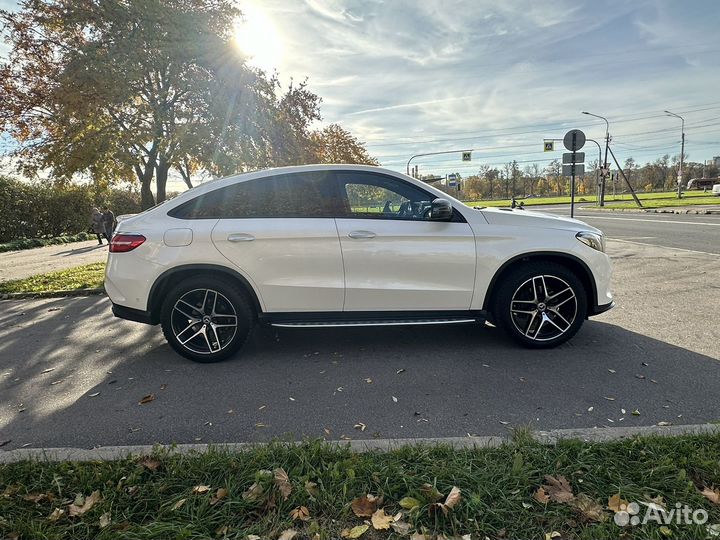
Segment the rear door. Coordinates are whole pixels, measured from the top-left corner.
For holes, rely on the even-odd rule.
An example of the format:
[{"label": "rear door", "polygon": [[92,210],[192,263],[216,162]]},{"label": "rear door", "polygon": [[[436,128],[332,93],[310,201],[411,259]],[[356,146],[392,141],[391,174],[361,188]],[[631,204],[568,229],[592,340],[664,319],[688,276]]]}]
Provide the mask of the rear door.
[{"label": "rear door", "polygon": [[459,214],[450,222],[429,221],[428,210],[435,196],[410,183],[389,175],[360,171],[337,171],[337,178],[340,195],[344,203],[344,215],[336,219],[345,269],[345,311],[413,311],[466,310],[470,308],[474,288],[476,264],[476,251],[474,235],[470,227]]},{"label": "rear door", "polygon": [[277,175],[243,182],[213,192],[221,209],[221,217],[212,232],[212,240],[219,251],[251,280],[258,291],[267,312],[330,311],[342,311],[344,296],[344,281],[341,251],[334,216],[338,210],[332,208],[336,188],[328,172],[319,171]]}]

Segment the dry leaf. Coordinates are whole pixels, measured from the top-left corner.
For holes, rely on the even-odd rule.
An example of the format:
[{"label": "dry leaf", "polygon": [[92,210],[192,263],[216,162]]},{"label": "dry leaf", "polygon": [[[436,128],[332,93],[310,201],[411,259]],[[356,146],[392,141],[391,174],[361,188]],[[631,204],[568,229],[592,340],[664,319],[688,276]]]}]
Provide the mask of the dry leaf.
[{"label": "dry leaf", "polygon": [[47,493],[30,493],[32,494],[27,494],[23,496],[23,500],[37,504],[45,500],[51,500],[52,496],[49,497]]},{"label": "dry leaf", "polygon": [[377,509],[378,503],[378,497],[368,494],[353,500],[351,504],[351,507],[355,515],[359,517],[371,517]]},{"label": "dry leaf", "polygon": [[411,510],[420,506],[421,505],[420,501],[414,498],[410,497],[405,497],[399,501],[400,507],[407,510]]},{"label": "dry leaf", "polygon": [[275,483],[279,490],[284,500],[287,500],[292,490],[288,475],[282,468],[278,468],[273,471]]},{"label": "dry leaf", "polygon": [[720,505],[720,490],[716,489],[713,489],[706,487],[700,493],[711,502],[716,505]]},{"label": "dry leaf", "polygon": [[160,461],[151,457],[147,456],[140,459],[138,463],[145,468],[151,471],[155,471],[160,467],[161,463]]},{"label": "dry leaf", "polygon": [[573,500],[574,498],[570,484],[564,476],[560,476],[557,478],[546,474],[545,479],[545,483],[542,487],[552,501],[562,503],[567,503]]},{"label": "dry leaf", "polygon": [[299,506],[290,511],[290,516],[292,520],[308,521],[310,519],[309,512],[308,508],[304,506]]},{"label": "dry leaf", "polygon": [[540,503],[542,504],[546,504],[549,502],[550,498],[545,490],[541,485],[534,494],[534,499]]},{"label": "dry leaf", "polygon": [[368,524],[363,524],[354,527],[351,529],[343,529],[340,534],[342,538],[356,539],[363,535],[369,528]]},{"label": "dry leaf", "polygon": [[155,400],[155,398],[154,394],[149,394],[141,398],[141,400],[139,402],[141,405],[149,403]]},{"label": "dry leaf", "polygon": [[222,537],[226,536],[229,531],[229,527],[227,524],[216,529],[215,534],[218,537]]},{"label": "dry leaf", "polygon": [[107,513],[102,514],[99,520],[99,527],[102,529],[108,526],[111,522],[111,513],[109,512],[105,512]]},{"label": "dry leaf", "polygon": [[204,485],[197,485],[193,487],[192,492],[192,493],[201,494],[208,492],[210,490],[210,486]]},{"label": "dry leaf", "polygon": [[242,493],[242,498],[246,500],[257,500],[262,496],[264,491],[262,486],[258,483],[253,483],[246,491]]},{"label": "dry leaf", "polygon": [[228,490],[225,488],[219,488],[216,492],[215,496],[213,496],[210,500],[210,505],[215,505],[223,499],[228,495]]},{"label": "dry leaf", "polygon": [[371,521],[373,527],[377,530],[384,530],[389,529],[391,524],[394,520],[393,515],[386,515],[383,508],[380,508],[372,514]]},{"label": "dry leaf", "polygon": [[391,525],[392,529],[398,534],[402,536],[406,536],[410,534],[411,525],[408,523],[401,520],[395,520]]},{"label": "dry leaf", "polygon": [[366,429],[367,425],[361,422],[357,422],[354,426],[353,425],[354,429],[359,429],[359,430],[364,432]]},{"label": "dry leaf", "polygon": [[434,503],[431,508],[435,507],[440,508],[443,512],[443,514],[447,516],[450,511],[460,502],[461,496],[460,489],[454,486],[453,487],[443,503]]},{"label": "dry leaf", "polygon": [[91,509],[95,503],[99,502],[101,498],[100,492],[97,490],[92,492],[90,496],[87,497],[81,505],[74,504],[70,504],[68,507],[69,516],[81,516]]},{"label": "dry leaf", "polygon": [[179,500],[172,506],[171,510],[174,511],[175,511],[182,507],[185,503],[187,499],[184,498]]},{"label": "dry leaf", "polygon": [[316,498],[319,497],[320,492],[317,483],[310,481],[306,481],[305,485],[305,489],[309,496]]},{"label": "dry leaf", "polygon": [[436,502],[443,498],[443,494],[439,492],[435,486],[431,484],[427,483],[422,485],[420,489],[421,493],[427,498],[434,502]]},{"label": "dry leaf", "polygon": [[292,529],[286,529],[286,530],[282,532],[278,539],[279,540],[292,540],[298,533],[296,530]]},{"label": "dry leaf", "polygon": [[575,499],[572,503],[572,506],[578,510],[586,520],[600,522],[605,521],[606,517],[602,505],[598,504],[595,500],[588,496],[581,493]]},{"label": "dry leaf", "polygon": [[261,540],[261,537],[257,535],[251,534],[246,537],[246,540]]},{"label": "dry leaf", "polygon": [[629,502],[621,498],[620,494],[618,493],[609,498],[607,506],[610,510],[616,513],[626,510],[629,504]]},{"label": "dry leaf", "polygon": [[47,519],[50,521],[56,521],[62,517],[65,513],[64,509],[59,508],[55,508],[48,517]]},{"label": "dry leaf", "polygon": [[429,535],[423,534],[416,532],[411,536],[410,540],[430,540],[432,537]]}]

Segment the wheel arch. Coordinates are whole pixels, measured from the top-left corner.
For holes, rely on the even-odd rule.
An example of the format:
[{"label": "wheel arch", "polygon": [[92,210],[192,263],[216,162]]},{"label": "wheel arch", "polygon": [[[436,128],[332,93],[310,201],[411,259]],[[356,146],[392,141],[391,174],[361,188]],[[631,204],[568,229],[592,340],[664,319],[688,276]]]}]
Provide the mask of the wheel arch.
[{"label": "wheel arch", "polygon": [[177,284],[190,277],[196,277],[200,275],[214,276],[229,278],[241,286],[248,297],[256,314],[262,313],[262,307],[257,294],[247,278],[235,270],[218,265],[206,264],[189,264],[177,266],[165,271],[156,279],[151,288],[148,303],[148,310],[152,324],[160,323],[162,301],[166,293]]},{"label": "wheel arch", "polygon": [[532,252],[520,254],[506,261],[496,272],[490,282],[483,304],[483,310],[490,311],[494,302],[497,286],[505,276],[517,267],[534,262],[551,262],[562,265],[577,275],[584,287],[587,297],[587,308],[586,319],[597,307],[597,287],[592,272],[586,263],[579,258],[570,254],[559,252],[545,251],[541,252]]}]

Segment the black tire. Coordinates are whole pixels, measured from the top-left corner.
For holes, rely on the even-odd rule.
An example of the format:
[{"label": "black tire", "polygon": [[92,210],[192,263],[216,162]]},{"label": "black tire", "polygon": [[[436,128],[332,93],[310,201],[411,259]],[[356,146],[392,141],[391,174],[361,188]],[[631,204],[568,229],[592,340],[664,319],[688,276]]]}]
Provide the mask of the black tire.
[{"label": "black tire", "polygon": [[[256,313],[245,291],[238,285],[229,280],[213,276],[199,276],[184,280],[169,291],[165,298],[161,312],[161,323],[164,336],[172,348],[182,356],[199,363],[212,363],[224,360],[232,356],[244,345],[256,321]],[[188,340],[189,336],[197,336]],[[231,326],[234,320],[236,326]]]},{"label": "black tire", "polygon": [[491,310],[495,323],[513,339],[528,348],[551,348],[567,341],[577,333],[586,318],[587,310],[587,295],[581,280],[569,269],[559,264],[548,262],[531,263],[531,262],[510,271],[498,285]]}]

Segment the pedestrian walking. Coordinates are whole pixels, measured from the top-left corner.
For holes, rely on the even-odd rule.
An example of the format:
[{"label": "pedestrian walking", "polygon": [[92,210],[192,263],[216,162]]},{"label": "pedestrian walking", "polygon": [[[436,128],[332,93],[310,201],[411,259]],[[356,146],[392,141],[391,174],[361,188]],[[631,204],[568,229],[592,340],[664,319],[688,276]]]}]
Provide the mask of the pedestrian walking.
[{"label": "pedestrian walking", "polygon": [[114,213],[107,207],[109,206],[104,206],[103,209],[102,216],[104,228],[104,234],[110,244],[113,233],[117,223],[115,217]]},{"label": "pedestrian walking", "polygon": [[96,234],[99,244],[102,245],[102,238],[105,234],[105,229],[103,219],[103,215],[98,208],[93,208],[91,216],[91,225],[92,231]]}]

